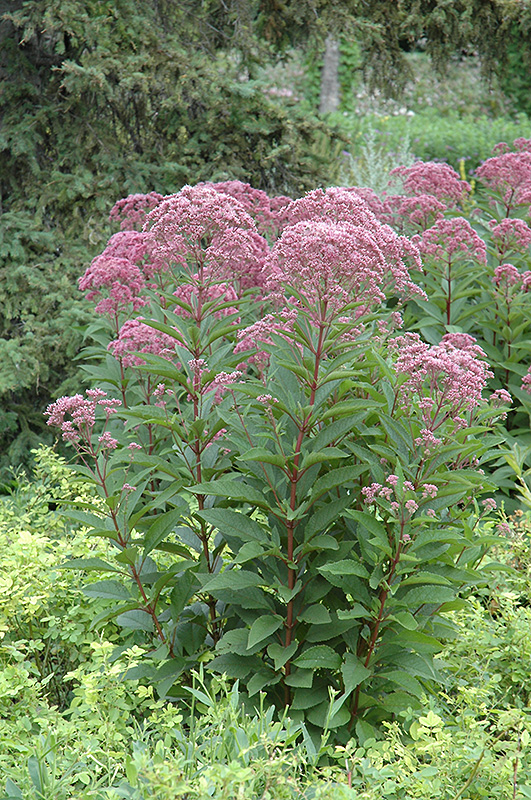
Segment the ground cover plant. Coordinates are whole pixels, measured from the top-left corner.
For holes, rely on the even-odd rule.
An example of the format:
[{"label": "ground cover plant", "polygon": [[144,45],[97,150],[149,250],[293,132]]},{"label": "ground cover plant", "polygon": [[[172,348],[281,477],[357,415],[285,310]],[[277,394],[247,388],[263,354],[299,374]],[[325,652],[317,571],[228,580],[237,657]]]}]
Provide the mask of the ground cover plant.
[{"label": "ground cover plant", "polygon": [[[414,743],[427,736],[447,744],[437,702],[428,714],[426,694],[445,679],[437,658],[460,624],[454,612],[471,613],[466,597],[492,584],[497,565],[485,555],[494,542],[495,495],[511,510],[516,462],[524,494],[528,421],[528,263],[531,232],[525,220],[531,201],[530,141],[501,146],[477,171],[477,190],[446,164],[417,162],[394,169],[393,188],[380,197],[364,187],[315,190],[299,200],[270,196],[239,182],[203,183],[171,195],[132,195],[117,203],[110,216],[121,228],[80,279],[80,288],[98,305],[85,367],[93,388],[50,404],[47,417],[77,453],[76,475],[91,486],[92,495],[72,502],[71,518],[99,543],[97,553],[82,552],[65,566],[88,571],[92,578],[84,591],[99,604],[95,621],[116,643],[112,675],[128,678],[120,692],[138,691],[161,708],[181,708],[191,696],[204,708],[220,680],[234,682],[252,720],[270,706],[288,715],[309,760],[312,748],[333,761],[336,746],[350,757],[353,745],[379,748],[383,730],[397,742],[399,720]],[[526,713],[510,713],[494,732],[490,718],[469,773],[474,778],[483,759],[503,741],[505,763],[525,765]],[[93,670],[74,665],[67,676],[92,686],[113,645],[103,644]],[[135,717],[132,698],[121,704],[126,718]],[[138,761],[149,775],[152,754]],[[180,768],[167,766],[169,783]],[[135,768],[126,777],[135,792]],[[511,708],[523,709],[510,693]],[[73,700],[69,714],[84,705]]]}]

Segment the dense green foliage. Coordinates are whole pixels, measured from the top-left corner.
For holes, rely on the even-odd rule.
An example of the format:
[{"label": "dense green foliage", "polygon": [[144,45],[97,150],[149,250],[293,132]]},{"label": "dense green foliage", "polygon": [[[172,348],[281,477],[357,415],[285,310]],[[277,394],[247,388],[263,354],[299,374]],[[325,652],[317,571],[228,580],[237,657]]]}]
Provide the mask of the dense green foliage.
[{"label": "dense green foliage", "polygon": [[[383,796],[404,800],[412,796],[427,800],[435,796],[451,800],[467,785],[467,796],[512,799],[514,790],[527,798],[531,786],[529,696],[530,555],[530,518],[522,515],[511,520],[511,538],[500,541],[498,557],[517,571],[502,573],[463,610],[449,614],[460,633],[444,649],[445,680],[437,697],[423,697],[421,709],[405,711],[376,738],[362,739],[334,749],[326,739],[312,743],[298,725],[263,709],[258,716],[243,713],[237,690],[219,681],[208,687],[197,674],[188,700],[175,705],[160,702],[140,680],[123,681],[119,675],[139,657],[134,647],[112,663],[110,658],[116,631],[111,625],[98,637],[90,627],[98,601],[81,593],[79,573],[56,570],[59,563],[84,546],[83,537],[69,532],[49,507],[59,497],[89,495],[55,454],[45,449],[37,453],[36,483],[30,484],[19,478],[19,489],[0,503],[0,553],[16,580],[0,596],[0,707],[3,713],[0,734],[0,764],[4,797],[19,800],[113,800],[118,797],[172,800],[177,797],[230,800],[239,795],[272,800],[306,797],[377,800]],[[39,665],[54,651],[70,658],[62,670],[70,671],[59,706],[54,681]],[[30,613],[35,626],[32,633],[26,626]],[[93,555],[106,552],[93,542]]]}]

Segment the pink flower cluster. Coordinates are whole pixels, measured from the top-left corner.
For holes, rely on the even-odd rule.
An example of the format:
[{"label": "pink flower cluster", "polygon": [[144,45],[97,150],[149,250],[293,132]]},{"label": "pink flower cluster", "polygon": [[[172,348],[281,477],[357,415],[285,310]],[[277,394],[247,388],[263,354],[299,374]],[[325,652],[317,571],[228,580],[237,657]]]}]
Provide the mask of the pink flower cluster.
[{"label": "pink flower cluster", "polygon": [[213,183],[203,183],[198,185],[210,187],[216,191],[230,196],[238,200],[251,217],[255,220],[258,231],[262,236],[276,237],[289,221],[286,211],[288,206],[291,202],[291,198],[284,196],[270,197],[264,192],[238,180]]},{"label": "pink flower cluster", "polygon": [[399,229],[404,229],[404,222],[418,229],[425,230],[442,218],[447,206],[433,195],[420,194],[412,197],[406,197],[399,195],[388,197],[385,202],[385,215],[390,224]]},{"label": "pink flower cluster", "polygon": [[499,154],[488,159],[476,169],[476,176],[489,188],[500,195],[505,206],[507,217],[516,206],[528,206],[531,202],[531,149],[528,144],[529,140],[517,139],[513,144],[519,152],[503,152],[507,146],[504,142],[497,146],[496,150]]},{"label": "pink flower cluster", "polygon": [[500,259],[504,257],[507,252],[511,252],[526,253],[531,243],[531,228],[521,219],[506,218],[498,223],[495,219],[490,222],[492,242]]},{"label": "pink flower cluster", "polygon": [[459,175],[450,165],[443,163],[417,161],[411,166],[400,166],[392,170],[390,175],[402,178],[405,192],[411,195],[431,195],[440,200],[453,205],[458,205],[471,189],[470,183],[461,179]]},{"label": "pink flower cluster", "polygon": [[86,291],[88,301],[102,296],[102,290],[106,290],[107,296],[102,298],[98,303],[95,310],[100,314],[109,314],[114,317],[132,307],[133,311],[137,311],[148,303],[147,298],[143,295],[146,285],[144,274],[140,268],[127,258],[110,256],[103,254],[95,258],[79,282],[80,291]]},{"label": "pink flower cluster", "polygon": [[386,291],[410,296],[423,293],[410,279],[409,262],[421,269],[420,255],[416,247],[405,237],[399,236],[388,226],[381,223],[356,191],[340,188],[330,188],[325,191],[318,189],[293,202],[288,209],[293,220],[300,220],[287,227],[273,248],[266,266],[268,272],[267,285],[271,290],[279,292],[286,287],[291,287],[304,296],[315,310],[315,316],[323,319],[329,318],[348,302],[359,302],[357,317],[384,301]]},{"label": "pink flower cluster", "polygon": [[443,419],[450,418],[460,426],[464,423],[459,414],[480,405],[482,398],[482,392],[492,374],[484,360],[485,354],[472,337],[466,334],[446,334],[439,345],[431,346],[423,342],[418,334],[409,332],[393,339],[390,345],[397,355],[394,367],[397,374],[406,378],[399,389],[403,408],[410,409],[412,403],[418,403],[425,426],[425,433],[430,436]]},{"label": "pink flower cluster", "polygon": [[260,286],[263,282],[261,275],[264,261],[268,250],[267,243],[257,232],[255,222],[240,202],[232,197],[217,190],[208,184],[200,184],[194,187],[186,186],[178,193],[164,198],[148,216],[143,230],[150,234],[153,259],[165,264],[168,269],[174,266],[198,276],[198,283],[236,282],[240,290],[254,284]]},{"label": "pink flower cluster", "polygon": [[[422,495],[420,499],[417,495],[414,484],[408,480],[404,480],[402,484],[402,493],[399,497],[397,487],[399,483],[399,479],[397,475],[391,473],[386,479],[386,485],[375,482],[361,489],[365,504],[370,505],[376,503],[378,499],[382,500],[389,504],[389,508],[394,515],[398,516],[402,506],[410,517],[419,509],[419,503],[423,500],[428,500],[436,498],[438,493],[438,489],[437,485],[425,483],[421,485]],[[435,516],[433,510],[429,509],[426,513],[430,516]],[[405,493],[413,493],[414,497],[405,498]],[[410,541],[410,537],[405,541]]]},{"label": "pink flower cluster", "polygon": [[182,342],[145,324],[142,317],[131,320],[127,320],[121,328],[117,339],[111,342],[108,347],[115,357],[121,358],[124,367],[142,365],[146,363],[137,353],[148,353],[161,356],[170,360],[175,356],[175,344]]},{"label": "pink flower cluster", "polygon": [[[98,406],[104,409],[107,421],[122,403],[118,399],[108,398],[106,391],[99,389],[90,389],[86,391],[86,396],[79,394],[72,396],[64,396],[48,406],[45,414],[48,418],[47,425],[61,427],[63,440],[74,444],[83,441],[90,443],[92,433],[96,420],[96,410]],[[114,449],[118,443],[105,431],[99,438],[100,446],[104,449]]]},{"label": "pink flower cluster", "polygon": [[147,194],[133,194],[116,202],[111,211],[109,217],[110,221],[119,220],[121,230],[141,230],[146,216],[164,197],[156,192],[151,192]]},{"label": "pink flower cluster", "polygon": [[521,389],[525,391],[530,394],[531,394],[531,367],[529,367],[528,371],[524,377],[523,377],[521,385]]},{"label": "pink flower cluster", "polygon": [[[267,314],[261,319],[244,329],[238,332],[238,342],[234,350],[235,354],[248,353],[246,363],[255,366],[259,372],[263,371],[269,360],[269,353],[263,350],[263,344],[272,345],[272,334],[285,335],[291,331],[297,315],[297,308],[284,308],[279,314]],[[246,366],[242,361],[241,367]]]},{"label": "pink flower cluster", "polygon": [[448,263],[452,261],[455,254],[467,256],[473,258],[482,264],[486,264],[486,246],[484,242],[474,230],[468,221],[462,217],[456,217],[451,219],[442,219],[419,235],[414,236],[412,241],[416,243],[423,254]]}]

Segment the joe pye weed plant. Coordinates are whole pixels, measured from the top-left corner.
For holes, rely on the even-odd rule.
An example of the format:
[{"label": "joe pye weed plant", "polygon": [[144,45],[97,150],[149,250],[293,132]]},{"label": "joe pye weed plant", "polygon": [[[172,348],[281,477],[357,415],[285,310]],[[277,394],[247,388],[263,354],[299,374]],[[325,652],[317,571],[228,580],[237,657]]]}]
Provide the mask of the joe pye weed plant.
[{"label": "joe pye weed plant", "polygon": [[112,544],[113,559],[75,559],[69,566],[101,571],[105,579],[89,585],[87,593],[112,601],[95,623],[114,617],[124,630],[124,644],[143,647],[146,655],[129,675],[155,684],[160,697],[180,698],[197,664],[238,680],[252,703],[260,692],[311,728],[336,730],[337,741],[370,736],[383,720],[408,706],[419,707],[419,697],[439,676],[435,657],[452,628],[444,612],[460,607],[463,595],[482,578],[477,567],[493,538],[483,526],[495,504],[490,498],[478,506],[479,495],[492,489],[481,466],[497,455],[497,435],[491,432],[509,399],[507,393],[483,397],[490,374],[483,352],[471,335],[447,333],[438,344],[426,344],[416,333],[400,333],[402,304],[424,294],[409,274],[422,268],[416,244],[379,220],[359,191],[342,189],[316,190],[291,204],[235,182],[188,187],[166,198],[132,197],[118,206],[123,229],[88,269],[80,284],[97,299],[102,322],[91,331],[98,342],[87,370],[96,388],[50,405],[47,418],[78,451],[78,471],[95,484],[107,511],[85,502],[70,514]]}]

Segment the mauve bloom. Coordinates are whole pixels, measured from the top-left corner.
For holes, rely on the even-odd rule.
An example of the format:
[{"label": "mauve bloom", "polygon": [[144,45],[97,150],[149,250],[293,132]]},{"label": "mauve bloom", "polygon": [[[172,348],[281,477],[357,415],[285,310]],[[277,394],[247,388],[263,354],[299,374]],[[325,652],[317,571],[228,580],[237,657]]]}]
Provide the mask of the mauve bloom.
[{"label": "mauve bloom", "polygon": [[384,282],[386,263],[375,236],[364,227],[348,224],[313,220],[309,222],[301,222],[286,228],[273,248],[269,264],[270,276],[267,284],[271,289],[284,291],[286,287],[292,287],[307,299],[317,320],[335,316],[340,309],[350,302],[357,301],[361,304],[358,313],[381,303],[385,297],[380,287]]},{"label": "mauve bloom", "polygon": [[495,407],[499,407],[503,405],[512,403],[512,398],[510,394],[507,390],[503,389],[498,389],[490,395],[489,400]]},{"label": "mauve bloom", "polygon": [[151,192],[147,194],[132,194],[123,199],[117,201],[111,210],[109,217],[109,221],[121,220],[121,230],[141,230],[147,214],[151,210],[163,199],[163,196],[156,192]]},{"label": "mauve bloom", "polygon": [[492,242],[496,249],[498,255],[501,259],[508,252],[516,252],[525,253],[528,249],[531,242],[531,229],[523,220],[519,219],[505,218],[499,223],[495,220],[491,220],[490,224],[491,230]]},{"label": "mauve bloom", "polygon": [[[418,334],[410,332],[397,337],[390,342],[391,349],[397,353],[394,369],[398,375],[408,376],[401,386],[400,391],[403,407],[408,408],[411,402],[428,396],[435,400],[435,404],[429,409],[423,410],[423,419],[433,422],[432,415],[442,413],[457,421],[460,413],[464,408],[470,410],[480,404],[487,379],[493,376],[487,365],[481,358],[485,355],[480,347],[472,341],[473,337],[467,337],[464,349],[455,345],[455,334],[447,334],[439,345],[431,346],[423,342]],[[427,434],[432,426],[427,425]]]},{"label": "mauve bloom", "polygon": [[489,188],[501,195],[506,208],[506,212],[508,215],[513,207],[520,205],[528,205],[531,201],[531,153],[526,149],[519,152],[506,152],[488,159],[476,169],[476,176]]},{"label": "mauve bloom", "polygon": [[412,166],[399,166],[390,172],[391,177],[398,176],[402,178],[405,192],[411,195],[432,195],[438,199],[455,205],[459,203],[465,194],[471,191],[471,186],[467,181],[463,181],[455,170],[446,163],[416,161]]},{"label": "mauve bloom", "polygon": [[83,439],[89,441],[95,424],[96,416],[96,409],[99,404],[104,408],[107,418],[114,413],[121,404],[119,400],[112,398],[107,398],[107,393],[100,389],[95,389],[86,391],[86,396],[79,394],[72,396],[63,396],[53,403],[49,404],[45,413],[48,418],[47,425],[61,427],[63,439],[72,443],[76,443]]},{"label": "mauve bloom", "polygon": [[446,209],[446,205],[433,195],[421,194],[411,197],[399,195],[389,196],[385,201],[385,219],[394,227],[403,228],[405,222],[417,229],[425,230],[442,218]]},{"label": "mauve bloom", "polygon": [[[264,191],[256,189],[249,184],[236,180],[217,182],[216,183],[204,182],[196,185],[210,188],[220,193],[230,196],[239,201],[248,213],[255,221],[259,232],[264,236],[277,228],[276,210],[272,208],[271,198]],[[292,198],[285,198],[288,204]]]},{"label": "mauve bloom", "polygon": [[505,289],[522,284],[522,276],[517,268],[511,264],[503,264],[495,268],[492,280],[496,286],[503,286]]},{"label": "mauve bloom", "polygon": [[145,324],[141,316],[135,319],[126,321],[119,332],[118,338],[110,343],[108,347],[115,357],[121,358],[124,366],[139,366],[147,363],[137,353],[148,353],[162,356],[170,361],[175,356],[175,344],[182,344],[181,339],[175,339]]},{"label": "mauve bloom", "polygon": [[430,228],[424,231],[421,236],[417,235],[412,238],[413,242],[417,244],[422,254],[432,256],[435,260],[452,261],[454,254],[464,254],[486,265],[486,245],[474,230],[468,221],[462,217],[456,217],[451,219],[442,219],[438,221]]},{"label": "mauve bloom", "polygon": [[135,312],[149,301],[142,294],[146,287],[145,279],[141,270],[137,265],[125,258],[109,257],[102,254],[94,259],[79,282],[80,291],[87,291],[86,299],[91,300],[102,295],[103,289],[108,297],[103,297],[96,306],[96,312],[100,314],[108,313],[116,316],[120,311],[129,310],[130,305]]}]

